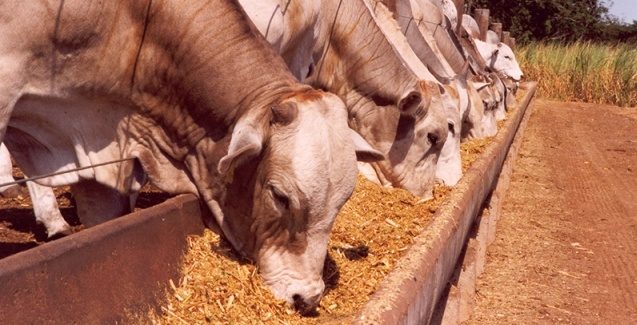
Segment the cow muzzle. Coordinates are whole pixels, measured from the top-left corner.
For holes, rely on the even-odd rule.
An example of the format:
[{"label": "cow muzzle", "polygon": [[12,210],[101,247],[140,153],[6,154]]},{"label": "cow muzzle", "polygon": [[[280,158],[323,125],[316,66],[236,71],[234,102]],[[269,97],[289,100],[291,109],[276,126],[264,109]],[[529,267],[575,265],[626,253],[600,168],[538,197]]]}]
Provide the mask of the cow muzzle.
[{"label": "cow muzzle", "polygon": [[284,300],[302,314],[307,315],[314,313],[319,304],[324,292],[325,285],[322,279],[316,280],[304,280],[282,281],[269,285],[276,298]]}]

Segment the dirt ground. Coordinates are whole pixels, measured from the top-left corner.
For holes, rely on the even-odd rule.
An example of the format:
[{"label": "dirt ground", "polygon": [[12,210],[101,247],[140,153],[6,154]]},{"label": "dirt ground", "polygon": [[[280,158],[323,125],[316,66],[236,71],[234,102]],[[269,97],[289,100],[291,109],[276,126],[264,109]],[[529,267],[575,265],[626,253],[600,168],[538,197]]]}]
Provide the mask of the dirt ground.
[{"label": "dirt ground", "polygon": [[485,272],[477,283],[477,305],[469,324],[637,324],[637,110],[580,103],[562,103],[540,100],[534,103],[534,112],[528,125],[498,226],[495,242],[489,247]]}]

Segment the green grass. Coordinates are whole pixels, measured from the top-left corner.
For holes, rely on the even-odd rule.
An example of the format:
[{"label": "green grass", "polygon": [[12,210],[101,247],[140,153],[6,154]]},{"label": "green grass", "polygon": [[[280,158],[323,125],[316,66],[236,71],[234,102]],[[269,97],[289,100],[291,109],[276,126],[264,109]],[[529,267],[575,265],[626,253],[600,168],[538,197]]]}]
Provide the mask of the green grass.
[{"label": "green grass", "polygon": [[585,42],[578,42],[568,45],[541,43],[535,43],[520,47],[517,51],[516,56],[527,80],[537,80],[541,96],[564,101],[577,101],[633,107],[637,105],[637,49],[626,44],[608,45]]}]

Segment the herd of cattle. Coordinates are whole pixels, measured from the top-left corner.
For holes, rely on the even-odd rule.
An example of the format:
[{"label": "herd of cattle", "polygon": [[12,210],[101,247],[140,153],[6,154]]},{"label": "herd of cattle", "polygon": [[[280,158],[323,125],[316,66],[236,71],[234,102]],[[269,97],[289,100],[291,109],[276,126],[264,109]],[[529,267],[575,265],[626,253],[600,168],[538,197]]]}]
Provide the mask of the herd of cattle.
[{"label": "herd of cattle", "polygon": [[[129,212],[136,194],[147,181],[169,194],[194,193],[202,199],[234,249],[257,262],[263,279],[277,297],[306,308],[315,308],[323,294],[322,270],[330,231],[339,210],[352,193],[359,172],[382,185],[403,188],[422,198],[430,198],[435,181],[452,186],[461,178],[460,141],[494,135],[513,99],[522,74],[511,49],[492,32],[485,43],[480,40],[477,22],[467,15],[459,16],[451,0],[269,0],[115,1],[55,0],[0,2],[0,133],[4,142],[0,149],[0,184],[12,180],[10,154],[27,176],[63,171],[71,172],[27,183],[37,220],[45,225],[50,236],[69,231],[69,225],[62,219],[51,187],[71,185],[81,222],[90,226]],[[134,159],[78,171],[71,170],[124,158]]]}]

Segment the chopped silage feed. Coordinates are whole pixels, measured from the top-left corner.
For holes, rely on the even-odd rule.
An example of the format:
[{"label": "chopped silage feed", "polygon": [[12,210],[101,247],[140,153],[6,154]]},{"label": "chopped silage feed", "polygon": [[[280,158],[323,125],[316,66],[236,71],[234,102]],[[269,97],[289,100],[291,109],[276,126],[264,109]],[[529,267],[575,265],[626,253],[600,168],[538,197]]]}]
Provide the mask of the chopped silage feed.
[{"label": "chopped silage feed", "polygon": [[[414,238],[426,228],[438,208],[453,189],[438,185],[434,188],[434,199],[424,202],[405,190],[384,188],[359,176],[354,194],[338,215],[330,240],[324,274],[326,292],[315,315],[309,317],[301,315],[284,302],[276,300],[262,281],[254,264],[241,260],[218,234],[207,229],[202,236],[188,237],[189,250],[184,259],[181,278],[178,283],[170,283],[165,303],[159,313],[152,310],[145,315],[133,317],[141,323],[150,321],[155,324],[340,324],[350,321],[379,287],[381,283],[412,243]],[[461,145],[463,172],[467,171],[484,151],[493,138],[466,141]],[[523,98],[520,91],[517,97]]]}]

